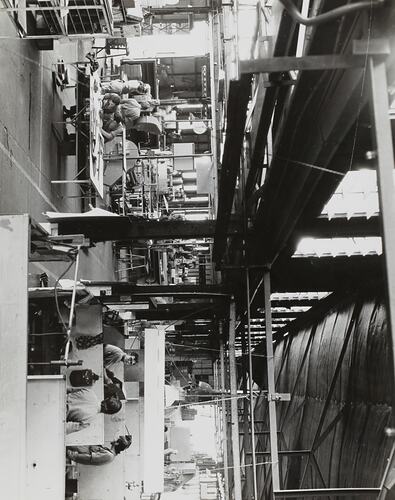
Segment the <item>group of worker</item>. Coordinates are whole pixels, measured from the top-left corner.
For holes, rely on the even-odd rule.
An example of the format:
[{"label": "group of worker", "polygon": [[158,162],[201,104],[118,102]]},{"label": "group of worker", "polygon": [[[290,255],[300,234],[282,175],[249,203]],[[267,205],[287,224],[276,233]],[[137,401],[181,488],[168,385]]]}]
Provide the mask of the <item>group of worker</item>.
[{"label": "group of worker", "polygon": [[[79,431],[88,426],[96,419],[98,414],[116,414],[121,410],[122,404],[118,393],[122,388],[122,384],[114,375],[110,369],[119,363],[134,365],[138,362],[138,354],[134,352],[128,354],[118,347],[110,344],[104,344],[103,349],[104,384],[104,399],[100,401],[91,387],[72,388],[68,389],[67,400],[66,433]],[[67,447],[67,454],[68,458],[78,463],[90,465],[99,465],[111,462],[120,452],[126,449],[131,445],[132,439],[131,435],[125,435],[112,442],[110,448],[101,445],[87,446],[71,446]]]},{"label": "group of worker", "polygon": [[102,107],[101,114],[103,123],[102,128],[102,135],[105,142],[111,141],[119,134],[123,127],[128,130],[134,127],[142,112],[150,112],[157,102],[152,99],[150,85],[137,80],[121,81],[123,80],[113,80],[102,83]]}]

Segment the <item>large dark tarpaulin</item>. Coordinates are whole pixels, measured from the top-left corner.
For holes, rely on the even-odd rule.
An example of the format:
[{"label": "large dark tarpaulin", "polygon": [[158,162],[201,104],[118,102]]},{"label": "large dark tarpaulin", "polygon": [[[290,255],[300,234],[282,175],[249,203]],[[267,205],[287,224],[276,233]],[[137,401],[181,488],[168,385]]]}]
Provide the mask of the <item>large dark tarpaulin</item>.
[{"label": "large dark tarpaulin", "polygon": [[[276,391],[280,393],[292,393],[291,402],[282,402],[277,405],[280,450],[311,450],[337,364],[340,365],[339,373],[325,413],[321,436],[331,422],[337,422],[315,451],[315,457],[322,474],[321,479],[312,457],[303,484],[303,488],[344,487],[379,487],[390,451],[391,441],[385,434],[385,428],[390,425],[392,408],[391,403],[393,387],[390,362],[389,334],[383,301],[372,295],[366,296],[340,297],[337,304],[301,329],[283,338],[275,348]],[[307,455],[288,458],[283,455],[280,459],[282,475],[282,489],[300,488],[301,479],[307,460]],[[256,356],[254,360],[254,379],[262,388],[266,390],[265,358]],[[268,430],[267,405],[262,397],[257,406],[256,419],[265,421],[256,429]],[[267,436],[263,433],[259,438],[258,450],[265,451],[270,449]],[[259,467],[258,473],[262,492],[265,473],[265,467]],[[343,363],[338,364],[342,349],[344,353]],[[348,330],[350,339],[345,344]]]}]

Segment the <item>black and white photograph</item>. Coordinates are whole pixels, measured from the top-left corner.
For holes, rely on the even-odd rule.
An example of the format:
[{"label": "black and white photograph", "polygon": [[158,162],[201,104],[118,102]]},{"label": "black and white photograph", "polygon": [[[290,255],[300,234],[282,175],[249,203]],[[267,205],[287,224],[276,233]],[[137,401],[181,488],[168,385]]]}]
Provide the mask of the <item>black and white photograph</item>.
[{"label": "black and white photograph", "polygon": [[0,499],[9,500],[395,500],[395,24],[395,0],[0,0]]}]

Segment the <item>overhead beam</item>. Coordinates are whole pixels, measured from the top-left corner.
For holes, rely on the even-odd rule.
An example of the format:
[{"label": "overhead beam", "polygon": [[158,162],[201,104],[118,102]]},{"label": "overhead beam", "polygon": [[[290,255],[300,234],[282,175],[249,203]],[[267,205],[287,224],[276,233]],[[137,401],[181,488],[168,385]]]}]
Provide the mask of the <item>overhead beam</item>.
[{"label": "overhead beam", "polygon": [[[154,239],[152,240],[165,239],[192,239],[210,237],[214,237],[216,225],[216,220],[193,221],[173,220],[162,221],[138,219],[121,216],[90,217],[67,217],[60,219],[55,219],[51,222],[58,224],[58,234],[62,235],[77,234],[82,234],[86,237],[95,242],[104,241],[120,241],[127,242],[137,240]],[[225,234],[234,234],[239,232],[239,223],[232,221],[229,216],[226,227],[224,228]]]},{"label": "overhead beam", "polygon": [[[251,159],[246,181],[245,196],[249,200],[261,172],[265,149],[267,142],[267,136],[277,100],[283,100],[284,96],[284,88],[281,90],[278,84],[283,82],[284,75],[272,74],[273,75],[260,74],[257,79],[257,96],[251,123]],[[290,53],[294,44],[295,37],[299,30],[299,26],[293,22],[290,16],[283,16],[280,8],[272,13],[271,23],[273,28],[272,42],[265,49],[265,54],[272,56],[281,56]],[[268,84],[274,86],[267,87]],[[288,78],[287,74],[284,78]]]},{"label": "overhead beam", "polygon": [[[267,88],[258,88],[259,109],[254,110],[254,115],[251,130],[251,147],[252,151],[249,170],[247,176],[245,190],[245,195],[248,199],[253,192],[259,172],[259,166],[263,165],[265,147],[267,142],[267,137],[275,104],[279,93],[279,86]],[[259,114],[259,120],[255,117]]]},{"label": "overhead beam", "polygon": [[219,184],[217,217],[213,253],[214,261],[221,262],[225,249],[229,232],[229,226],[233,203],[236,183],[240,167],[240,158],[244,135],[244,130],[246,119],[247,106],[249,101],[250,91],[251,77],[245,75],[238,81],[232,81],[230,84],[227,111],[227,124],[226,133]]},{"label": "overhead beam", "polygon": [[[310,106],[304,108],[307,90],[312,83],[311,73],[302,74],[295,92],[291,117],[283,124],[276,146],[264,192],[264,201],[259,207],[254,226],[256,236],[261,237],[262,233],[271,235],[264,239],[264,247],[259,249],[259,253],[265,261],[273,262],[289,240],[298,224],[302,223],[303,217],[307,216],[305,209],[312,198],[320,198],[321,192],[316,188],[321,180],[324,184],[328,177],[335,178],[339,184],[341,178],[312,167],[326,167],[334,155],[345,136],[352,126],[361,106],[366,102],[366,95],[361,97],[361,79],[363,75],[362,69],[358,68],[341,73],[336,81],[336,89],[332,88],[326,95],[326,99],[322,101],[321,94],[327,86],[319,81],[317,86],[322,92],[316,91]],[[314,115],[319,106],[321,110],[320,115]],[[347,169],[346,164],[337,167]],[[295,129],[295,119],[298,125]],[[322,199],[322,205],[327,200]],[[305,141],[307,135],[309,140]]]},{"label": "overhead beam", "polygon": [[295,57],[287,56],[240,61],[240,74],[267,73],[278,73],[290,71],[324,71],[332,69],[346,69],[358,67],[364,67],[366,61],[366,57],[362,55],[309,55],[311,56]]},{"label": "overhead beam", "polygon": [[[303,311],[290,311],[292,310],[283,311],[273,310],[273,305],[271,302],[272,310],[271,314],[273,319],[284,318],[291,319],[303,313]],[[264,311],[260,313],[254,313],[253,315],[254,319],[258,319],[262,320],[262,325],[265,317]],[[259,325],[259,323],[257,322],[253,322],[253,325]]]},{"label": "overhead beam", "polygon": [[301,237],[329,238],[342,237],[358,237],[381,236],[379,216],[373,216],[369,218],[363,217],[353,217],[349,219],[343,218],[334,218],[330,219],[324,218],[317,218],[309,222],[304,223],[301,227],[296,229],[296,233]]},{"label": "overhead beam", "polygon": [[153,8],[149,8],[149,12],[155,16],[169,15],[173,16],[177,14],[189,14],[187,13],[196,14],[208,14],[211,10],[211,6],[200,6],[196,7],[188,6],[189,7],[185,6],[181,7],[175,7]]},{"label": "overhead beam", "polygon": [[130,295],[134,297],[143,297],[168,296],[172,297],[176,296],[189,297],[210,297],[225,298],[229,296],[229,292],[225,288],[220,285],[139,285],[129,282],[105,281],[81,280],[84,285],[96,291],[102,290],[104,299],[108,296]]},{"label": "overhead beam", "polygon": [[[255,224],[256,236],[262,238],[263,233],[271,236],[263,239],[264,246],[258,250],[263,262],[273,262],[286,245],[301,218],[313,215],[305,211],[312,198],[324,202],[322,188],[332,176],[340,183],[342,173],[350,169],[350,163],[334,167],[341,175],[335,175],[324,170],[329,165],[345,136],[349,132],[367,101],[367,92],[362,92],[364,73],[363,68],[366,61],[366,55],[359,52],[340,60],[338,54],[326,56],[305,56],[307,62],[300,62],[305,58],[291,58],[293,69],[302,69],[287,108],[274,132],[274,145],[272,162],[268,169],[263,196],[259,206]],[[334,50],[333,38],[337,28],[330,24],[320,27],[308,42],[308,49],[312,54],[322,51],[329,53]],[[342,48],[344,54],[352,51],[352,38],[358,38],[359,24],[350,22],[349,34]],[[375,54],[384,54],[383,43],[372,38],[372,46]],[[264,70],[286,70],[291,63],[284,58],[282,66],[267,66]],[[319,71],[303,71],[303,69],[318,70],[323,63],[322,71],[333,69],[332,73]],[[382,29],[383,37],[386,33],[386,29]],[[272,64],[279,64],[274,59]],[[349,65],[348,71],[343,70]],[[266,60],[258,62],[265,64]]]},{"label": "overhead beam", "polygon": [[272,292],[278,292],[321,291],[328,291],[350,289],[355,289],[360,282],[369,283],[374,283],[383,279],[383,261],[381,256],[371,255],[372,256],[296,258],[293,258],[276,263],[273,267],[272,280]]},{"label": "overhead beam", "polygon": [[[311,451],[306,449],[307,450],[280,450],[279,449],[278,454],[284,456],[300,456],[307,455],[311,453]],[[266,451],[256,451],[256,455],[269,456],[271,453],[270,449]]]},{"label": "overhead beam", "polygon": [[[180,321],[184,319],[193,320],[204,319],[223,318],[227,317],[228,312],[226,308],[217,307],[213,304],[204,305],[196,304],[197,307],[191,307],[190,310],[183,310],[182,312],[173,308],[157,310],[152,309],[135,311],[135,317],[139,320],[145,319],[149,321]],[[173,334],[178,335],[177,330]]]},{"label": "overhead beam", "polygon": [[287,498],[300,498],[320,496],[325,497],[338,497],[340,496],[348,498],[353,498],[354,496],[377,497],[378,493],[380,492],[380,488],[327,488],[323,489],[302,489],[290,490],[274,491],[274,499]]}]

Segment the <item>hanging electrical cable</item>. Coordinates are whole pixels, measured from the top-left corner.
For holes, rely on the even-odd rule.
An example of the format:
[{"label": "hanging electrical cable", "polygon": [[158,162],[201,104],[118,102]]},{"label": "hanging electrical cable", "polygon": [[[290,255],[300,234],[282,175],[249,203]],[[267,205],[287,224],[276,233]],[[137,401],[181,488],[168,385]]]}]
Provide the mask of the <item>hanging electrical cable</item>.
[{"label": "hanging electrical cable", "polygon": [[386,0],[378,0],[362,1],[342,6],[329,11],[310,18],[302,16],[302,15],[292,0],[279,0],[292,18],[299,23],[308,26],[312,26],[331,21],[340,17],[367,9],[376,8],[384,5]]}]

